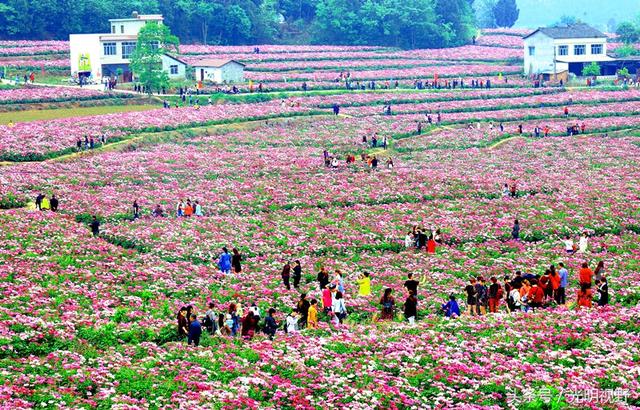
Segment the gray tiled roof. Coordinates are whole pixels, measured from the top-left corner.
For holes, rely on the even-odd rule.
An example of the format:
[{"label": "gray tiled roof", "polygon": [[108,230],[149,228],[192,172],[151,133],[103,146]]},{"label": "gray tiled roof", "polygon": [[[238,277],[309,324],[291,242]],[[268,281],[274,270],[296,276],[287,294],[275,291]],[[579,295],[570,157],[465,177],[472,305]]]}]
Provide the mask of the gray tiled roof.
[{"label": "gray tiled roof", "polygon": [[538,29],[524,38],[527,38],[539,32],[544,34],[551,38],[558,39],[583,38],[605,38],[606,35],[594,28],[586,24],[575,24],[570,26],[558,27],[546,27]]}]

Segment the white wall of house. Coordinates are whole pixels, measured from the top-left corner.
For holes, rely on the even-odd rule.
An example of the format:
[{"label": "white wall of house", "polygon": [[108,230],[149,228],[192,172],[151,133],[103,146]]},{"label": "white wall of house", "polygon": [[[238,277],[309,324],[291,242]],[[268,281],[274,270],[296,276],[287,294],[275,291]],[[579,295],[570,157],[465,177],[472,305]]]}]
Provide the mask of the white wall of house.
[{"label": "white wall of house", "polygon": [[244,66],[235,62],[231,62],[221,67],[210,67],[194,66],[194,74],[197,81],[201,81],[204,76],[204,81],[208,81],[221,84],[222,83],[239,83],[244,82]]},{"label": "white wall of house", "polygon": [[78,73],[79,69],[80,59],[81,55],[88,55],[91,65],[91,73],[94,78],[99,78],[101,75],[101,64],[102,51],[100,41],[100,34],[72,34],[70,37],[70,56],[71,74]]},{"label": "white wall of house", "polygon": [[186,75],[186,64],[185,64],[166,55],[163,55],[162,58],[163,70],[167,72],[170,79],[184,79]]},{"label": "white wall of house", "polygon": [[145,15],[140,18],[116,19],[110,19],[109,21],[111,30],[111,34],[137,35],[142,27],[150,21],[154,21],[162,25],[162,17],[154,18],[145,18]]},{"label": "white wall of house", "polygon": [[[544,72],[552,72],[554,68],[554,51],[555,49],[556,67],[556,71],[559,72],[568,69],[568,63],[608,61],[612,59],[606,55],[607,51],[607,46],[606,39],[602,38],[554,39],[540,32],[539,32],[525,39],[524,54],[524,71],[528,74],[534,74]],[[576,54],[576,45],[580,48],[584,47],[584,54]],[[595,45],[598,50],[592,50],[592,45]],[[595,55],[592,51],[601,51]],[[563,55],[564,50],[566,50],[566,54]]]}]

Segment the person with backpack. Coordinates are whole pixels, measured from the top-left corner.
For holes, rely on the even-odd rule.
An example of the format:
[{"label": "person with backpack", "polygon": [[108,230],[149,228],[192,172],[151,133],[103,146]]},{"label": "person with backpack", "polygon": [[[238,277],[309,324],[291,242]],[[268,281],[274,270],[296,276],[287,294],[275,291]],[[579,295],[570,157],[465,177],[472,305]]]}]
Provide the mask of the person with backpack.
[{"label": "person with backpack", "polygon": [[338,291],[335,293],[335,297],[332,304],[332,310],[334,317],[334,324],[342,324],[347,315],[347,312],[343,297],[342,291]]},{"label": "person with backpack", "polygon": [[208,305],[209,309],[207,310],[203,319],[202,325],[211,335],[215,334],[219,334],[218,323],[217,324],[218,315],[214,312],[215,305],[212,301]]},{"label": "person with backpack", "polygon": [[486,311],[488,303],[488,291],[483,278],[480,275],[477,279],[475,286],[476,302],[476,309],[477,309],[476,313],[479,315],[486,315]]},{"label": "person with backpack", "polygon": [[513,287],[509,293],[508,298],[508,303],[510,311],[511,312],[513,312],[518,311],[522,309],[522,304],[521,300],[520,289],[516,287]]},{"label": "person with backpack", "polygon": [[395,300],[392,294],[392,288],[386,288],[382,297],[380,300],[380,304],[382,305],[382,309],[381,313],[380,320],[393,320],[394,316]]},{"label": "person with backpack", "polygon": [[498,307],[499,307],[499,303],[503,296],[503,290],[500,284],[497,282],[497,278],[494,276],[490,278],[491,284],[489,287],[488,301],[489,305],[489,309],[490,313],[497,313]]}]

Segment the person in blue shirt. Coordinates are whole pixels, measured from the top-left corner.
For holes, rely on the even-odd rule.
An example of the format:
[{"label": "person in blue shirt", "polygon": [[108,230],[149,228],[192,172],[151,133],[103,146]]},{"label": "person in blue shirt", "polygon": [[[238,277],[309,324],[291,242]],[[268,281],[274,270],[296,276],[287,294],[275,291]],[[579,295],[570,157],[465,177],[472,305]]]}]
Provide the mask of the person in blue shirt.
[{"label": "person in blue shirt", "polygon": [[197,315],[193,314],[191,316],[191,321],[189,325],[188,342],[189,346],[192,344],[197,347],[199,345],[200,337],[202,333],[202,328],[200,323],[197,319]]},{"label": "person in blue shirt", "polygon": [[442,305],[442,309],[444,312],[446,317],[452,318],[459,317],[460,315],[460,311],[459,306],[454,295],[452,293],[449,297],[449,301],[445,304]]},{"label": "person in blue shirt", "polygon": [[278,330],[278,325],[276,321],[275,320],[274,315],[277,311],[273,308],[269,308],[268,315],[265,320],[265,324],[264,331],[269,337],[272,340],[275,335],[277,328]]},{"label": "person in blue shirt", "polygon": [[222,247],[223,252],[220,256],[218,264],[220,271],[225,274],[229,274],[231,270],[231,256],[228,251],[226,247]]},{"label": "person in blue shirt", "polygon": [[563,263],[559,263],[559,268],[560,268],[558,273],[560,277],[560,286],[556,292],[556,303],[563,306],[566,302],[566,289],[568,285],[568,271],[565,267]]}]

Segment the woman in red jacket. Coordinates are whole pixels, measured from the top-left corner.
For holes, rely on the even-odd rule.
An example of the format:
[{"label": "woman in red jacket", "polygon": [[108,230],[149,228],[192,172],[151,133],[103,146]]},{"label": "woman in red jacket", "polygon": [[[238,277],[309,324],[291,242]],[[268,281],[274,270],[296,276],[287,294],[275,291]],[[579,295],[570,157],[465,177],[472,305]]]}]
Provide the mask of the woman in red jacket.
[{"label": "woman in red jacket", "polygon": [[534,309],[542,307],[542,303],[544,298],[544,291],[538,286],[538,282],[534,280],[527,296],[529,306]]},{"label": "woman in red jacket", "polygon": [[581,288],[577,294],[577,304],[580,309],[580,307],[591,308],[592,304],[593,293],[589,286],[585,283],[581,283]]},{"label": "woman in red jacket", "polygon": [[427,253],[431,254],[435,254],[436,250],[436,242],[433,236],[431,234],[427,242]]}]

